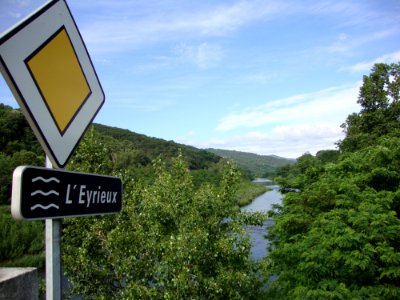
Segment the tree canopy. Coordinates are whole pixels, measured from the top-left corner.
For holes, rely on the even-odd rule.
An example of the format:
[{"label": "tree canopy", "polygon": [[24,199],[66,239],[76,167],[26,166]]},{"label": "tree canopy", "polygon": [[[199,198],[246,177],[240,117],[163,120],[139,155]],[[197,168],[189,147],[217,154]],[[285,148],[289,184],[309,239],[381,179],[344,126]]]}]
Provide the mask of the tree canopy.
[{"label": "tree canopy", "polygon": [[[112,216],[65,219],[63,225],[62,257],[65,271],[73,286],[72,292],[82,295],[88,299],[256,299],[260,296],[262,279],[259,275],[259,265],[250,258],[250,241],[243,228],[243,218],[236,204],[235,196],[235,187],[240,176],[237,169],[229,164],[224,167],[221,183],[217,186],[206,183],[199,188],[195,188],[186,162],[179,153],[169,166],[159,158],[153,161],[155,176],[152,183],[130,177],[127,172],[118,173],[124,183],[124,201],[122,213]],[[85,139],[81,144],[76,155],[69,165],[71,169],[88,172],[107,172],[107,151],[102,143],[95,139]],[[89,155],[91,160],[89,164],[80,163]]]},{"label": "tree canopy", "polygon": [[[235,195],[240,175],[236,166],[208,153],[189,147],[181,150],[172,142],[152,140],[152,147],[143,147],[145,136],[131,135],[126,131],[96,125],[85,136],[68,166],[70,170],[120,176],[124,185],[124,201],[122,213],[116,215],[65,219],[63,223],[62,248],[64,269],[73,285],[73,292],[82,295],[87,299],[356,299],[400,299],[400,293],[400,89],[400,64],[376,64],[369,75],[364,76],[358,100],[361,107],[360,113],[350,114],[343,125],[345,138],[338,142],[338,150],[321,150],[315,156],[307,153],[298,158],[295,164],[282,167],[277,171],[277,180],[285,194],[282,204],[271,212],[276,225],[267,234],[271,242],[268,256],[261,261],[253,261],[250,256],[250,240],[244,229],[245,224],[260,224],[266,215],[240,213]],[[44,161],[43,154],[19,111],[0,105],[0,165],[1,197],[9,192],[9,181],[4,180],[6,174],[16,165]],[[34,254],[43,245],[39,242],[32,245]],[[29,229],[25,232],[30,236],[38,229]],[[162,155],[158,154],[161,149],[167,150]]]},{"label": "tree canopy", "polygon": [[399,64],[376,64],[373,68],[370,75],[363,76],[363,84],[360,90],[358,102],[361,106],[361,112],[349,115],[342,127],[346,134],[346,138],[338,143],[340,151],[355,151],[375,143],[379,137],[383,135],[398,136],[400,128],[400,105],[399,100],[400,78],[400,69]]},{"label": "tree canopy", "polygon": [[309,154],[303,155],[293,167],[296,174],[280,178],[283,189],[289,191],[284,198],[282,206],[277,209],[274,217],[276,224],[269,234],[273,248],[266,262],[271,268],[269,272],[276,275],[277,279],[269,284],[268,294],[271,298],[284,299],[400,299],[400,174],[399,87],[399,64],[376,64],[369,75],[364,77],[358,101],[362,108],[359,113],[350,115],[343,126],[346,134],[345,138],[339,142],[339,151],[328,159],[321,159],[320,151],[315,157]]}]

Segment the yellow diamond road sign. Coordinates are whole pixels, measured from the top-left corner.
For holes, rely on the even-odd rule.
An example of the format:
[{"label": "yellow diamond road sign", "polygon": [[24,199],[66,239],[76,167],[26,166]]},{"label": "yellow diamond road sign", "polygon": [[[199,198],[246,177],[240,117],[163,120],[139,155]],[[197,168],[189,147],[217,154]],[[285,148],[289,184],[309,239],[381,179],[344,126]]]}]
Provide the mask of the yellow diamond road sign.
[{"label": "yellow diamond road sign", "polygon": [[65,1],[59,0],[49,2],[26,19],[21,22],[0,37],[0,65],[1,71],[27,119],[47,154],[55,166],[64,167],[86,129],[92,121],[104,102],[104,94],[86,48],[72,16]]},{"label": "yellow diamond road sign", "polygon": [[61,28],[48,42],[46,45],[26,61],[29,69],[49,109],[52,114],[60,132],[64,132],[70,122],[75,114],[90,94],[90,89],[67,34],[65,28]]}]

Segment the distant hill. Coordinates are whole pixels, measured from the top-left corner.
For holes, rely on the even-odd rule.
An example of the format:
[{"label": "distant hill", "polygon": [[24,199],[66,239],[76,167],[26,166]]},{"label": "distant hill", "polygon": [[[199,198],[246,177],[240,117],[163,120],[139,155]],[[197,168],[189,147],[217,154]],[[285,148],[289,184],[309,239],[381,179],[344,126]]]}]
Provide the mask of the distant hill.
[{"label": "distant hill", "polygon": [[188,163],[190,169],[192,170],[207,169],[212,165],[220,161],[221,157],[216,154],[200,149],[182,144],[179,144],[173,141],[168,141],[163,139],[151,137],[130,131],[130,130],[98,124],[93,124],[95,131],[99,133],[103,138],[108,137],[108,141],[105,142],[117,153],[118,153],[136,150],[135,157],[139,156],[140,159],[145,162],[149,162],[158,157],[162,157],[164,159],[169,159],[177,156],[180,149],[184,158]]},{"label": "distant hill", "polygon": [[165,159],[169,159],[176,156],[179,148],[180,149],[191,170],[195,170],[206,169],[218,162],[222,158],[235,161],[241,169],[247,171],[250,177],[264,177],[273,173],[277,167],[289,164],[294,163],[295,159],[288,159],[273,155],[259,155],[251,153],[230,150],[210,149],[203,150],[190,146],[174,142],[148,136],[130,131],[130,130],[98,124],[93,124],[94,129],[102,136],[112,138],[106,143],[112,148],[114,148],[114,152],[119,153],[135,149],[142,161],[149,162],[159,156]]},{"label": "distant hill", "polygon": [[251,176],[256,177],[267,177],[273,174],[276,168],[289,164],[293,164],[297,161],[294,159],[285,158],[274,155],[259,155],[257,154],[231,150],[213,149],[211,148],[206,150],[224,158],[234,161],[243,169],[249,172]]},{"label": "distant hill", "polygon": [[[225,158],[234,160],[244,172],[245,178],[250,179],[257,176],[263,176],[277,167],[294,161],[272,156],[270,157],[232,151],[209,149],[211,150],[198,149],[194,147],[136,133],[129,130],[94,123],[86,134],[93,134],[95,139],[102,141],[109,154],[110,168],[116,170],[124,169],[134,177],[152,181],[152,161],[159,157],[168,163],[181,152],[183,157],[192,173],[195,186],[199,186],[204,182],[218,184],[222,175],[222,166]],[[12,171],[19,165],[44,165],[45,155],[23,115],[21,111],[0,103],[0,204],[9,202],[9,197],[11,190]]]}]

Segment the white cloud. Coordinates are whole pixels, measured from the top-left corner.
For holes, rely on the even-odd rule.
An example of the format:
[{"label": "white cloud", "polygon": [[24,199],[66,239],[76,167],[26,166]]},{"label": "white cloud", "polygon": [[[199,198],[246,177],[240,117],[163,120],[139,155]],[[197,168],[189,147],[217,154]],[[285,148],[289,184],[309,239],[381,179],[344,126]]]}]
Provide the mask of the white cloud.
[{"label": "white cloud", "polygon": [[340,70],[354,72],[366,72],[370,71],[375,63],[398,63],[400,60],[400,51],[390,53],[379,57],[371,61],[366,61],[358,63],[348,67],[343,68]]},{"label": "white cloud", "polygon": [[190,130],[185,133],[185,134],[174,139],[176,142],[189,145],[195,144],[194,140],[192,139],[195,137],[196,133],[194,130]]},{"label": "white cloud", "polygon": [[175,52],[179,55],[182,60],[191,62],[200,68],[205,69],[217,65],[222,58],[222,50],[220,46],[216,45],[212,45],[207,43],[203,43],[197,46],[189,45],[185,43],[181,43],[175,48]]},{"label": "white cloud", "polygon": [[379,43],[379,41],[387,38],[391,36],[396,36],[400,31],[396,28],[392,28],[379,31],[372,31],[367,34],[359,35],[354,35],[343,33],[339,33],[331,43],[330,45],[320,46],[315,49],[315,54],[330,55],[340,55],[348,57],[353,56],[358,52],[361,47],[375,43]]},{"label": "white cloud", "polygon": [[261,106],[250,107],[238,112],[233,112],[222,118],[215,129],[222,132],[240,128],[256,128],[264,125],[289,123],[290,124],[302,124],[317,123],[329,121],[335,123],[344,121],[348,114],[359,110],[358,105],[356,104],[360,82],[354,84],[335,87],[312,93],[298,95],[282,99],[270,101]]},{"label": "white cloud", "polygon": [[224,34],[233,30],[235,30],[239,27],[245,24],[262,18],[273,17],[287,13],[290,9],[290,3],[283,3],[276,1],[263,1],[257,0],[255,1],[239,1],[230,5],[225,5],[217,7],[206,14],[202,14],[193,19],[195,26],[199,28],[205,34],[217,35]]},{"label": "white cloud", "polygon": [[274,127],[270,133],[255,131],[244,134],[231,136],[224,138],[216,138],[208,140],[204,142],[195,144],[195,146],[202,148],[214,148],[227,149],[255,153],[263,155],[270,155],[272,154],[290,158],[296,158],[307,152],[315,155],[317,151],[336,148],[335,143],[344,137],[344,135],[340,127],[329,124],[317,124],[313,125],[280,126]]},{"label": "white cloud", "polygon": [[[275,17],[287,13],[290,9],[290,5],[274,1],[268,2],[258,0],[256,1],[238,1],[228,5],[222,5],[192,4],[190,9],[184,6],[159,3],[135,2],[118,2],[110,8],[108,2],[101,1],[95,4],[98,10],[103,9],[107,13],[95,15],[87,24],[85,19],[81,19],[77,16],[78,25],[87,44],[91,51],[101,53],[126,51],[145,44],[167,41],[173,41],[196,37],[212,37],[225,35],[251,22],[268,17]],[[76,5],[77,10],[83,11],[88,9],[87,5],[80,2],[76,4],[71,2],[71,6]]]},{"label": "white cloud", "polygon": [[[334,87],[311,93],[292,96],[267,102],[262,105],[251,107],[229,114],[221,119],[216,129],[222,137],[195,144],[199,147],[230,149],[261,154],[273,154],[285,157],[298,157],[307,152],[314,154],[319,150],[336,148],[335,143],[345,137],[340,126],[349,114],[359,111],[359,106],[356,102],[361,82],[351,84]],[[239,132],[258,128],[249,132],[227,135],[227,132],[235,130]]]}]

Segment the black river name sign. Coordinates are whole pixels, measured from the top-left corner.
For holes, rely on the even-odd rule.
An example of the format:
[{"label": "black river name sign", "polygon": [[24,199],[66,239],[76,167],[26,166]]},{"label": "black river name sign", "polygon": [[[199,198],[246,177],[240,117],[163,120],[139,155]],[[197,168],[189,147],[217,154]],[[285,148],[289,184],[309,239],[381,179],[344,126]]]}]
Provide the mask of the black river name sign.
[{"label": "black river name sign", "polygon": [[15,219],[39,219],[72,217],[118,213],[122,208],[122,181],[117,177],[106,176],[94,174],[89,174],[37,167],[25,166],[20,166],[15,169],[13,176],[12,197],[11,209],[12,207],[12,214]]}]

